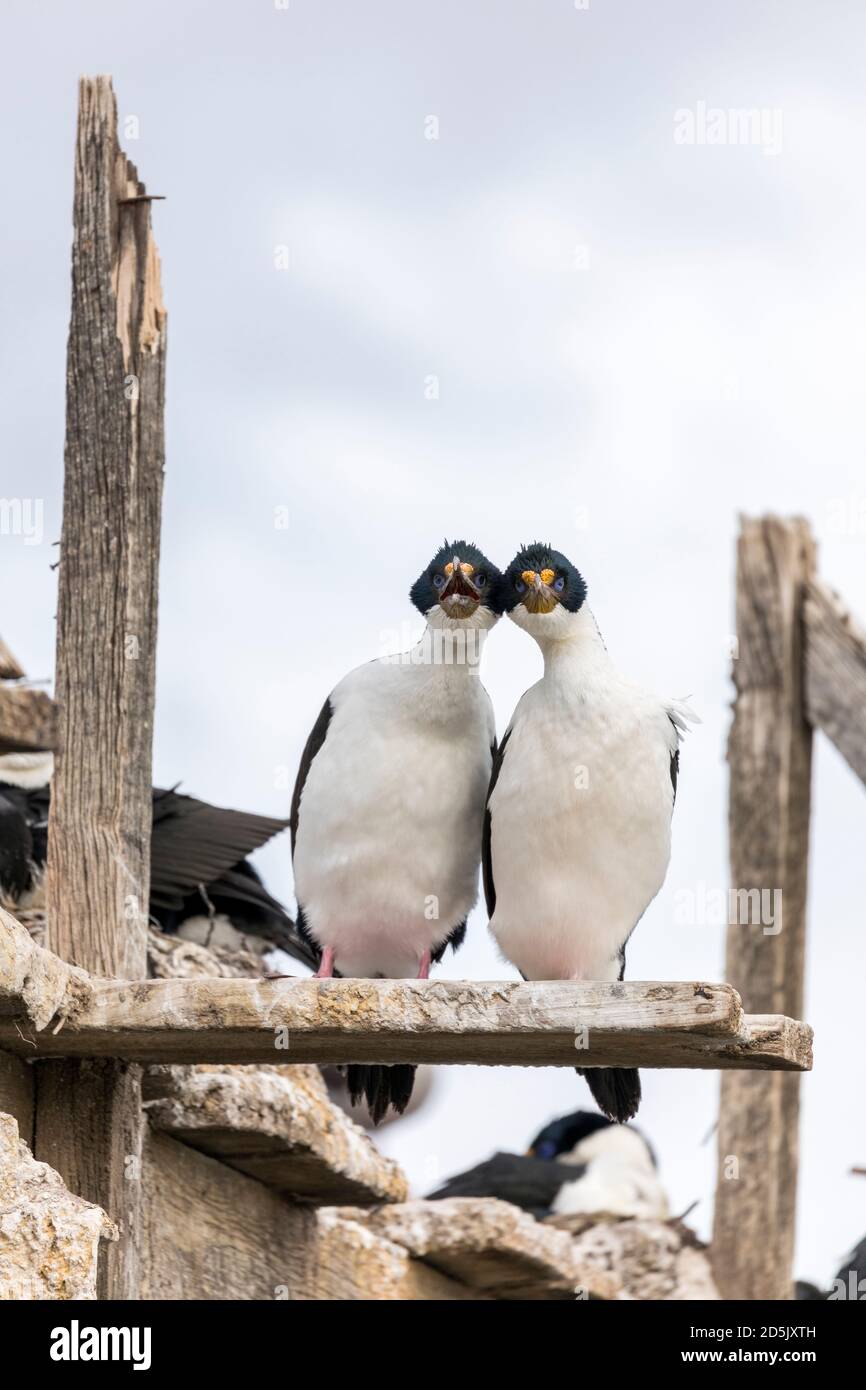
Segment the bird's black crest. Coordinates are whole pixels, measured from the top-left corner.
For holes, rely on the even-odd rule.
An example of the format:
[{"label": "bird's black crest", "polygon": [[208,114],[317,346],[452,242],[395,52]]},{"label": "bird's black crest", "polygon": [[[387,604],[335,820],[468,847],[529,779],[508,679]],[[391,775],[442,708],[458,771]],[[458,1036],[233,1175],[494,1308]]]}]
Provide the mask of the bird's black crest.
[{"label": "bird's black crest", "polygon": [[444,573],[444,566],[458,554],[461,561],[467,561],[475,567],[475,579],[482,575],[486,582],[480,586],[481,603],[492,611],[501,615],[502,609],[501,573],[474,543],[463,540],[446,541],[412,586],[409,596],[412,603],[424,616],[439,602],[439,593],[434,584],[435,575]]},{"label": "bird's black crest", "polygon": [[505,571],[502,587],[502,611],[509,612],[521,601],[521,594],[515,586],[524,571],[529,570],[539,573],[545,569],[553,569],[557,577],[565,580],[564,588],[558,596],[562,607],[571,612],[577,612],[585,601],[587,594],[587,586],[579,571],[564,555],[545,543],[535,542],[520,549]]},{"label": "bird's black crest", "polygon": [[569,1152],[580,1142],[599,1130],[610,1126],[612,1122],[599,1113],[585,1111],[578,1111],[559,1118],[549,1123],[537,1135],[529,1148],[537,1158],[552,1160],[561,1154]]}]

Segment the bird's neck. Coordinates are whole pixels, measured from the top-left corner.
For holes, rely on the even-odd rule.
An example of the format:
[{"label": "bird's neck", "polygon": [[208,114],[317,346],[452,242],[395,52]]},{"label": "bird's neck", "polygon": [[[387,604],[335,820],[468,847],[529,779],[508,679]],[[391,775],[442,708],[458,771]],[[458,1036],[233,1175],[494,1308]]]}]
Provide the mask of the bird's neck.
[{"label": "bird's neck", "polygon": [[470,626],[450,627],[435,626],[428,623],[420,640],[408,654],[411,664],[423,669],[428,673],[431,679],[439,678],[450,681],[477,677],[483,645],[487,635],[485,630]]},{"label": "bird's neck", "polygon": [[605,672],[613,667],[591,611],[585,603],[553,636],[537,639],[543,655],[545,678],[556,679],[562,676],[570,678],[577,670],[587,675],[594,671]]}]

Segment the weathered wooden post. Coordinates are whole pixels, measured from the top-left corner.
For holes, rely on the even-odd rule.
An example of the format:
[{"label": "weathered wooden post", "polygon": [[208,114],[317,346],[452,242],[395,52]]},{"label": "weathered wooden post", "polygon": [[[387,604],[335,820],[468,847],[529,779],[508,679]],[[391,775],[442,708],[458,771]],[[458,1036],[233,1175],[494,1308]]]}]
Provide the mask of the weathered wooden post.
[{"label": "weathered wooden post", "polygon": [[[48,944],[58,955],[96,974],[134,979],[146,977],[151,814],[151,773],[160,516],[164,458],[163,413],[166,322],[148,198],[134,168],[118,146],[116,103],[108,76],[80,82],[75,172],[71,323],[68,343],[64,507],[60,558],[56,674],[58,747],[50,813],[47,892]],[[38,1155],[59,1171],[73,1191],[100,1204],[121,1227],[121,1241],[111,1249],[100,1279],[100,1298],[138,1297],[141,1127],[140,1068],[109,1059],[91,1062],[52,1062],[41,1065],[37,1083],[36,1144]]]},{"label": "weathered wooden post", "polygon": [[[745,1008],[755,1014],[785,1013],[800,1018],[803,1000],[812,731],[804,716],[803,611],[806,587],[815,569],[815,547],[807,522],[766,517],[742,520],[738,549],[736,613],[738,646],[734,667],[736,698],[728,751],[730,770],[729,819],[731,882],[735,890],[765,890],[776,907],[776,921],[746,925],[733,914],[727,933],[726,978],[741,994]],[[791,1298],[798,1157],[799,1076],[795,1073],[730,1071],[722,1075],[713,1253],[714,1270],[723,1297],[733,1299]]]}]

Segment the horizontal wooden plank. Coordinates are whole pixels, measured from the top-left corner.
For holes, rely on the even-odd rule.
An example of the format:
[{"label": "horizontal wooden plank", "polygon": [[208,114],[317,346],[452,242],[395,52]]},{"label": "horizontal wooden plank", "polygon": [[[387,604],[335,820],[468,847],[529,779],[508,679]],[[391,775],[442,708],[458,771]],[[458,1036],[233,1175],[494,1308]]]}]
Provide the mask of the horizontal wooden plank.
[{"label": "horizontal wooden plank", "polygon": [[32,941],[23,927],[0,911],[0,1047],[22,1057],[114,1057],[143,1063],[421,1063],[442,1064],[682,1067],[807,1070],[811,1064],[811,1030],[792,1019],[744,1019],[739,994],[729,985],[698,982],[512,982],[197,978],[130,983],[101,980],[69,967]]},{"label": "horizontal wooden plank", "polygon": [[805,637],[805,693],[806,714],[810,723],[828,736],[860,779],[866,783],[866,632],[855,620],[839,597],[825,584],[814,579],[807,587],[804,609]]},{"label": "horizontal wooden plank", "polygon": [[16,686],[0,686],[0,753],[46,751],[56,748],[57,731],[56,706],[50,696],[44,691]]}]

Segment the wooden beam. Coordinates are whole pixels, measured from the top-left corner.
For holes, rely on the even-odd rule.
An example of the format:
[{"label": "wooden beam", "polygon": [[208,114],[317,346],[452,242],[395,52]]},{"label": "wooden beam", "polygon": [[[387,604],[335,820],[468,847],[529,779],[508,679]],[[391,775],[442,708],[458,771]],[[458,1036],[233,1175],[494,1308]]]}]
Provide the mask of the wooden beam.
[{"label": "wooden beam", "polygon": [[[799,1016],[803,1001],[812,734],[804,716],[803,675],[803,599],[815,566],[815,547],[806,521],[768,517],[742,520],[737,555],[737,656],[734,663],[736,698],[728,752],[730,771],[729,818],[731,881],[736,889],[766,891],[768,911],[750,924],[732,921],[728,927],[726,973],[752,1013]],[[780,1074],[752,1075],[730,1072],[722,1077],[713,1250],[714,1271],[723,1298],[772,1300],[791,1298],[798,1154],[799,1078]]]},{"label": "wooden beam", "polygon": [[0,754],[19,752],[36,752],[53,750],[56,746],[57,733],[56,710],[54,702],[46,692],[17,686],[0,686]]},{"label": "wooden beam", "polygon": [[158,1134],[145,1138],[144,1224],[142,1300],[331,1301],[356,1300],[427,1301],[475,1299],[483,1297],[410,1256],[409,1252],[329,1208],[323,1222],[311,1206],[290,1203],[255,1180],[167,1136]]},{"label": "wooden beam", "polygon": [[165,318],[148,201],[125,204],[122,200],[145,189],[117,142],[116,103],[109,78],[81,80],[74,205],[73,294],[67,370],[68,387],[63,517],[59,578],[56,691],[61,738],[51,797],[48,869],[48,944],[58,955],[93,972],[133,979],[145,976],[151,806],[151,769],[160,516],[164,460],[163,429]]},{"label": "wooden beam", "polygon": [[866,784],[866,631],[855,620],[839,597],[821,581],[814,579],[807,585],[804,611],[805,625],[805,708],[809,722],[828,736],[861,780]]},{"label": "wooden beam", "polygon": [[0,637],[0,679],[7,679],[16,680],[24,677],[24,671],[5,642]]},{"label": "wooden beam", "polygon": [[33,1144],[34,1089],[34,1068],[26,1064],[22,1059],[0,1052],[0,1112],[10,1114],[17,1120],[20,1137],[31,1149]]},{"label": "wooden beam", "polygon": [[[160,514],[164,459],[163,428],[165,329],[158,260],[144,186],[118,145],[116,104],[110,78],[97,76],[80,82],[73,209],[72,308],[68,345],[64,495],[59,577],[56,678],[59,736],[49,822],[47,890],[48,943],[60,957],[97,973],[134,980],[146,976],[151,816],[151,771]],[[38,1155],[58,1170],[71,1188],[104,1208],[122,1231],[100,1271],[100,1298],[138,1298],[142,1125],[139,1068],[114,1060],[79,1068],[66,1062],[41,1070],[37,1082],[36,1146]]]},{"label": "wooden beam", "polygon": [[118,1058],[145,1063],[403,1062],[502,1065],[623,1066],[805,1070],[811,1065],[811,1031],[803,1024],[781,1017],[744,1017],[739,996],[730,986],[687,982],[629,982],[619,984],[353,980],[197,978],[128,983],[89,978],[77,971],[64,983],[64,964],[32,943],[15,945],[27,932],[10,918],[0,915],[0,1046],[18,1056]]}]

